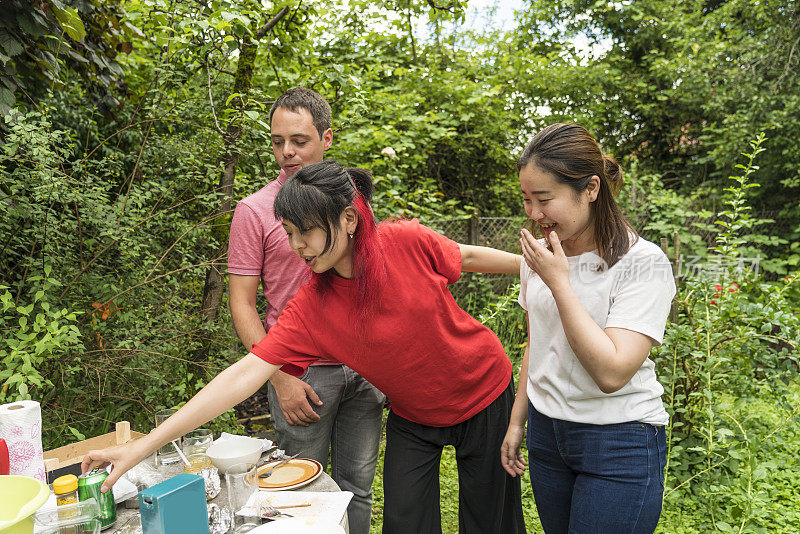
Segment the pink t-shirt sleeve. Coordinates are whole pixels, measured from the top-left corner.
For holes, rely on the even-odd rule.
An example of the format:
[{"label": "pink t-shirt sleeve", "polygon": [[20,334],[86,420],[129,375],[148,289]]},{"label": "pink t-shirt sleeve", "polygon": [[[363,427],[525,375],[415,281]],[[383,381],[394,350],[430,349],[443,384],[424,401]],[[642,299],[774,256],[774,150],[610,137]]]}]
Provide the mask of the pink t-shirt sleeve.
[{"label": "pink t-shirt sleeve", "polygon": [[308,293],[302,294],[307,291],[304,287],[286,307],[281,314],[276,324],[270,328],[266,336],[252,347],[252,353],[269,363],[282,366],[281,370],[293,376],[301,376],[309,365],[317,362],[322,355],[307,327],[301,319],[304,305],[314,305],[308,298]]},{"label": "pink t-shirt sleeve", "polygon": [[264,262],[263,226],[256,212],[243,202],[238,202],[232,219],[229,237],[228,262],[228,273],[240,275],[260,276]]}]

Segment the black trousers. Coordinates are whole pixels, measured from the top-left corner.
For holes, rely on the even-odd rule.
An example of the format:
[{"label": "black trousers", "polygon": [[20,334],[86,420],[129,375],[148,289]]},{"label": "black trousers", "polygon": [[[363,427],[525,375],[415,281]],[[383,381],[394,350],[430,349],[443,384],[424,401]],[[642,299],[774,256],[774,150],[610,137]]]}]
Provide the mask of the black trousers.
[{"label": "black trousers", "polygon": [[431,427],[412,422],[391,412],[388,417],[386,435],[387,442],[384,465],[384,501],[383,534],[441,534],[439,467],[442,450],[445,445],[453,445],[456,451],[459,486],[459,533],[464,534],[525,534],[525,529],[522,511],[520,478],[508,475],[500,463],[500,447],[506,432],[514,399],[513,381],[492,404],[468,420],[450,427]]}]

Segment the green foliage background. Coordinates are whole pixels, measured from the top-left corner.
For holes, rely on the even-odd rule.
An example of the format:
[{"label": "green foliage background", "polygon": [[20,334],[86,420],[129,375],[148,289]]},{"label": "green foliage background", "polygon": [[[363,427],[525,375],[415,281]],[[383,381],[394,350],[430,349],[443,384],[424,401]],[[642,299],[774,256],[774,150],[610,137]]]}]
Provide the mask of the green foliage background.
[{"label": "green foliage background", "polygon": [[[211,316],[204,307],[210,269],[222,269],[230,215],[225,203],[255,191],[278,173],[269,146],[268,106],[275,97],[295,84],[313,87],[329,99],[333,107],[335,140],[328,157],[373,171],[377,186],[375,209],[379,217],[414,216],[427,220],[469,216],[520,217],[514,159],[534,132],[555,120],[584,123],[628,173],[619,201],[642,234],[652,240],[679,237],[682,253],[696,256],[707,276],[682,276],[666,340],[653,354],[672,417],[662,532],[786,532],[800,529],[797,357],[800,209],[794,201],[800,188],[799,99],[800,9],[797,2],[739,0],[525,1],[510,28],[467,26],[468,1],[310,2],[234,0],[198,2],[65,0],[42,3],[5,2],[0,9],[0,356],[0,402],[32,397],[43,402],[46,448],[109,431],[114,421],[129,418],[137,430],[149,430],[155,409],[179,405],[243,351],[231,327],[224,294]],[[525,337],[524,319],[511,294],[495,295],[487,282],[474,278],[462,305],[498,332],[511,359],[518,363]],[[447,452],[442,463],[444,531],[456,531],[454,460]],[[759,259],[760,273],[733,270],[731,258]],[[232,411],[214,422],[216,429],[238,429]],[[529,528],[538,530],[530,491],[525,494]],[[381,485],[377,479],[375,529],[380,527]]]}]

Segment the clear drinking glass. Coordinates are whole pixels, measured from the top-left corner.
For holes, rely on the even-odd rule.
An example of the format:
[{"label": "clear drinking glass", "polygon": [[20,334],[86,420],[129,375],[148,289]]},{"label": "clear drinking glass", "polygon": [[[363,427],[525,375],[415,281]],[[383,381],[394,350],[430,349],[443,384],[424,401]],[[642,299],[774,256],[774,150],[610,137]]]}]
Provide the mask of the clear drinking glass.
[{"label": "clear drinking glass", "polygon": [[[168,443],[159,449],[158,448],[156,460],[157,464],[165,465],[175,463],[181,461],[177,451],[172,443]],[[156,426],[161,424],[177,411],[176,409],[164,409],[156,412],[155,417]],[[180,439],[175,441],[180,441]]]},{"label": "clear drinking glass", "polygon": [[233,520],[233,533],[238,534],[248,532],[261,524],[262,520],[258,514],[257,508],[252,509],[249,514],[240,512],[254,493],[258,493],[257,472],[255,464],[240,463],[231,467],[225,472],[225,477],[228,494],[229,507]]},{"label": "clear drinking glass", "polygon": [[182,450],[187,457],[195,454],[204,453],[209,448],[213,441],[212,431],[209,429],[204,429],[200,428],[190,432],[183,436],[182,441]]}]

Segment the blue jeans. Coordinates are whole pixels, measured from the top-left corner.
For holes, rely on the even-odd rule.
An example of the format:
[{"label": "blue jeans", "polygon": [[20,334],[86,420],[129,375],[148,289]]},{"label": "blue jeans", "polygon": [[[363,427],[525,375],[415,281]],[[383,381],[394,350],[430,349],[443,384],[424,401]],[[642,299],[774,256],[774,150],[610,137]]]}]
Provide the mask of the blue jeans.
[{"label": "blue jeans", "polygon": [[355,494],[347,510],[350,534],[368,534],[370,529],[372,500],[372,486],[379,450],[379,442],[385,396],[373,386],[354,371],[343,365],[310,366],[301,379],[311,386],[323,402],[322,406],[311,405],[320,416],[320,420],[307,426],[292,426],[287,423],[280,409],[278,401],[271,384],[268,389],[271,416],[278,438],[278,444],[289,454],[301,453],[303,457],[312,458],[327,466],[330,452],[331,475],[341,489]]},{"label": "blue jeans", "polygon": [[599,425],[576,423],[550,418],[540,413],[529,402],[527,440],[532,488],[541,523],[546,534],[568,533],[573,534],[630,534],[651,533],[656,529],[662,508],[663,480],[666,457],[666,437],[664,428],[634,421],[619,424]]}]

